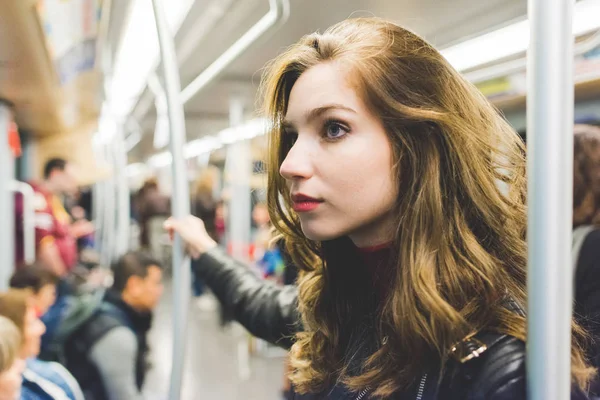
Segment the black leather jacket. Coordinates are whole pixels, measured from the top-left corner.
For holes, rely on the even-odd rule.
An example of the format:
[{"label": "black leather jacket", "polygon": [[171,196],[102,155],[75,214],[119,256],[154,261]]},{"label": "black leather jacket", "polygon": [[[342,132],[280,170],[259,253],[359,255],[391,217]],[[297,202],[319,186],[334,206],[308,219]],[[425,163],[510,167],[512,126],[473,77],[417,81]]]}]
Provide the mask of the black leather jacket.
[{"label": "black leather jacket", "polygon": [[[231,258],[219,249],[214,249],[201,256],[195,266],[195,272],[209,286],[225,308],[250,332],[256,336],[285,348],[292,346],[294,334],[301,329],[301,321],[297,306],[297,288],[293,286],[280,287],[259,278],[243,264]],[[430,377],[426,381],[425,390],[419,390],[419,385],[415,385],[414,392],[408,391],[398,395],[393,399],[440,400],[526,400],[525,343],[510,336],[491,333],[482,333],[475,338],[480,342],[466,342],[467,349],[477,350],[483,342],[487,349],[470,361],[462,362],[454,360],[448,365],[442,380]],[[314,395],[296,395],[296,399],[369,399],[368,394],[360,397],[360,393],[349,393],[335,388],[326,394]],[[573,392],[571,399],[583,400],[588,399],[587,395]]]}]

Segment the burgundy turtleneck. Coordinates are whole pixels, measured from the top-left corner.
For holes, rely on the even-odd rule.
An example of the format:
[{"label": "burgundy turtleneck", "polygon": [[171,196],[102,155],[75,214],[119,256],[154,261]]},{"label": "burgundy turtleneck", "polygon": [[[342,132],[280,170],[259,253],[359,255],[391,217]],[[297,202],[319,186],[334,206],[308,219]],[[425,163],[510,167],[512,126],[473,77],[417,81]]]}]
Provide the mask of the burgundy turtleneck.
[{"label": "burgundy turtleneck", "polygon": [[372,279],[372,285],[380,295],[385,295],[390,285],[391,271],[392,266],[390,266],[391,248],[392,243],[390,242],[374,246],[359,248],[357,248],[358,252]]}]

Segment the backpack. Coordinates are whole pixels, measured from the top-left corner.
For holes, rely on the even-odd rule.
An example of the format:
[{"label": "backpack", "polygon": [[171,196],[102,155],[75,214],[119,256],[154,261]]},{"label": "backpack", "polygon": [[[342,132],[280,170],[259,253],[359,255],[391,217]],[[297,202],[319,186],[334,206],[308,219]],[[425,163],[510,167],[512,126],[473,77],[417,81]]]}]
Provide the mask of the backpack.
[{"label": "backpack", "polygon": [[[82,386],[84,382],[80,381],[79,377],[87,374],[88,367],[82,364],[87,363],[87,353],[94,343],[114,328],[121,326],[131,327],[131,323],[123,311],[114,306],[103,301],[105,292],[100,291],[92,293],[69,298],[67,308],[61,320],[57,329],[46,348],[42,352],[39,357],[41,360],[57,362],[63,365],[72,373]],[[88,324],[94,319],[94,324]]]}]

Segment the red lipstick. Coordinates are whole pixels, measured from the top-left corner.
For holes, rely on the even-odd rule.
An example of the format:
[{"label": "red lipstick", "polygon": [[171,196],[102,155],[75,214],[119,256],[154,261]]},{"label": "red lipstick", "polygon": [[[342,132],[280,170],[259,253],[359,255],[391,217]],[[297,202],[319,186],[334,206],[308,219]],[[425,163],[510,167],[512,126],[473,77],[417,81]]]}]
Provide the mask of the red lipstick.
[{"label": "red lipstick", "polygon": [[292,195],[293,207],[294,211],[299,212],[308,212],[313,210],[317,208],[323,201],[323,200],[316,199],[306,195],[302,194],[296,194]]}]

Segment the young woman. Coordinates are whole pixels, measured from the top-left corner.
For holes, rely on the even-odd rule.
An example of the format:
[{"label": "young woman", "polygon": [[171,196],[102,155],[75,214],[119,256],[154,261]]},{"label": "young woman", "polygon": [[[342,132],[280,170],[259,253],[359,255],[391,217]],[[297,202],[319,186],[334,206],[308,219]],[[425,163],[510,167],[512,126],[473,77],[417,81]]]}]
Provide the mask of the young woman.
[{"label": "young woman", "polygon": [[[264,81],[265,110],[272,123],[268,190],[272,221],[283,236],[296,265],[302,269],[297,286],[280,289],[257,280],[239,264],[217,250],[197,219],[170,220],[165,227],[181,234],[193,256],[200,257],[197,272],[248,329],[259,336],[291,348],[292,379],[297,399],[364,399],[525,400],[526,229],[524,148],[517,134],[475,87],[465,80],[430,44],[411,32],[382,19],[349,19],[320,34],[306,36],[271,63]],[[580,330],[575,324],[572,357],[573,398],[581,398],[594,372],[585,362],[579,343]]]},{"label": "young woman", "polygon": [[21,400],[83,400],[83,395],[79,386],[71,374],[60,364],[42,361],[37,359],[40,351],[41,337],[45,331],[45,327],[38,317],[33,301],[31,291],[20,289],[11,289],[8,291],[0,294],[0,315],[9,319],[17,326],[22,337],[22,342],[19,350],[20,356],[26,363],[22,376],[23,380],[21,395]]},{"label": "young woman", "polygon": [[19,348],[21,344],[21,336],[16,326],[10,319],[0,316],[0,400],[17,400],[20,398],[22,379],[21,375],[23,371],[25,363],[19,356]]}]

